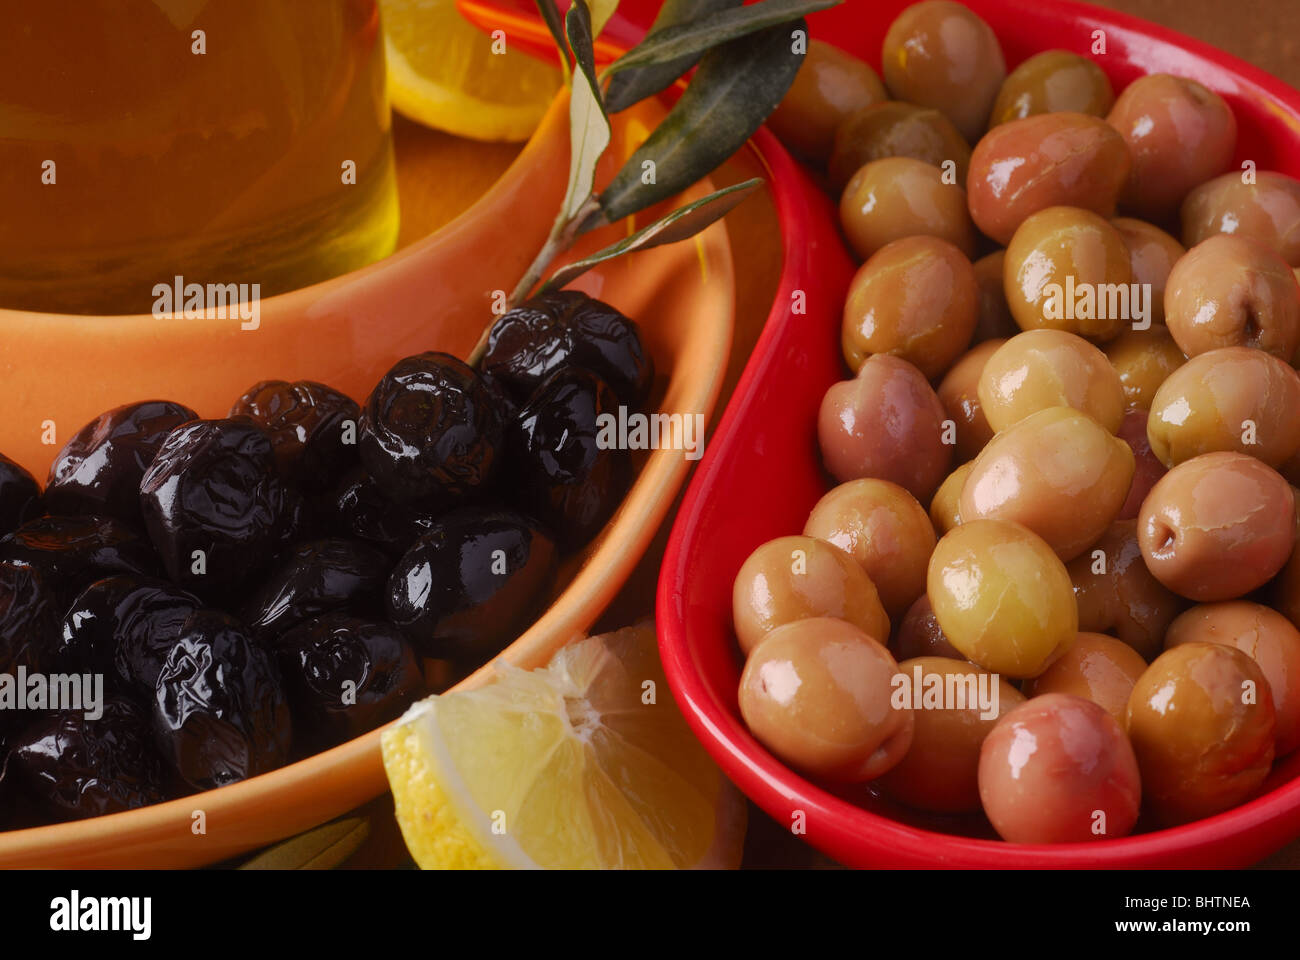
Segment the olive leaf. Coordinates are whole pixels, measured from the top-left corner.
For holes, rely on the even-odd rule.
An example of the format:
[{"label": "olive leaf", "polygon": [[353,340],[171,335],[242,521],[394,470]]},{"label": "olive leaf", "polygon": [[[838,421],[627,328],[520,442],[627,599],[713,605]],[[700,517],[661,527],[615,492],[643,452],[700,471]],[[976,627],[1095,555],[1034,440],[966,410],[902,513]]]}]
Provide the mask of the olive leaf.
[{"label": "olive leaf", "polygon": [[329,823],[294,837],[264,851],[240,865],[239,869],[331,869],[345,862],[362,844],[369,835],[369,820],[364,817],[353,817]]},{"label": "olive leaf", "polygon": [[[702,53],[687,55],[662,63],[624,69],[612,75],[603,95],[608,113],[616,113],[667,88],[698,62]],[[647,36],[654,37],[665,29],[694,21],[710,13],[739,6],[742,0],[665,0]]]},{"label": "olive leaf", "polygon": [[764,182],[760,178],[754,178],[718,191],[682,207],[624,239],[587,257],[565,266],[556,271],[542,287],[543,291],[561,288],[597,265],[624,254],[686,239],[700,232],[724,216]]},{"label": "olive leaf", "polygon": [[565,18],[566,30],[576,63],[570,102],[570,167],[568,184],[560,215],[560,219],[569,220],[586,204],[593,190],[597,164],[610,142],[612,135],[610,122],[604,108],[596,81],[590,13],[585,0],[574,0]]},{"label": "olive leaf", "polygon": [[554,0],[535,0],[540,16],[548,28],[559,52],[559,57],[566,85],[570,84],[570,69],[567,53],[568,49],[564,34],[563,21]]},{"label": "olive leaf", "polygon": [[741,147],[771,113],[791,85],[804,57],[791,39],[797,30],[807,30],[803,20],[780,24],[724,44],[706,54],[686,91],[657,129],[632,156],[598,198],[600,209],[581,224],[579,233],[619,220],[677,193],[715,169]]},{"label": "olive leaf", "polygon": [[755,4],[719,11],[689,22],[675,25],[649,35],[639,44],[608,67],[603,74],[608,79],[627,69],[667,63],[691,55],[697,55],[718,45],[838,4],[841,0],[761,0]]}]

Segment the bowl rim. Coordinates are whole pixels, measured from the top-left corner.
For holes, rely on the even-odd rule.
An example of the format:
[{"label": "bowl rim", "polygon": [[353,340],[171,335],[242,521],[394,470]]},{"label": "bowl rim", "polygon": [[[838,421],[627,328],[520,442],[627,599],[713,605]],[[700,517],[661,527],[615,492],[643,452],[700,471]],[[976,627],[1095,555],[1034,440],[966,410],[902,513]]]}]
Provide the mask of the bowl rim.
[{"label": "bowl rim", "polygon": [[[282,833],[261,841],[223,844],[217,855],[180,853],[181,827],[197,809],[205,812],[211,836],[213,818],[228,820],[283,794],[302,794],[300,800],[325,790],[347,794],[351,810],[383,792],[363,786],[375,782],[386,784],[379,745],[384,732],[402,721],[397,719],[344,743],[239,782],[118,813],[0,832],[0,866],[58,865],[61,859],[105,864],[124,833],[138,834],[151,851],[149,862],[165,859],[178,865],[217,862],[293,835]],[[658,532],[693,464],[681,450],[663,448],[650,451],[617,511],[587,548],[580,567],[543,613],[496,656],[449,689],[472,689],[490,681],[500,660],[526,667],[541,666],[554,650],[577,637],[594,623],[630,574]],[[682,338],[681,353],[710,360],[697,366],[678,363],[658,412],[703,413],[707,421],[714,411],[725,379],[735,319],[735,269],[727,227],[719,221],[695,237],[696,246],[677,255],[695,265],[714,292],[709,324],[698,324]],[[474,205],[432,234],[367,267],[279,297],[304,295],[373,274],[396,257],[417,255],[427,242],[471,219],[481,204],[539,153],[539,135],[535,134],[501,177]],[[158,836],[166,829],[175,834],[175,857],[160,857]],[[714,189],[708,176],[682,192],[681,197],[695,200]],[[304,830],[332,818],[318,817]],[[650,251],[651,256],[665,257],[665,251]]]},{"label": "bowl rim", "polygon": [[[784,305],[797,283],[792,254],[802,237],[807,206],[799,196],[804,172],[766,127],[755,140],[769,160],[787,257],[773,310],[723,414],[712,443],[688,485],[669,537],[658,584],[656,610],[661,658],[670,687],[690,726],[728,776],[767,812],[781,820],[798,808],[820,823],[816,834],[810,830],[804,839],[830,854],[878,864],[893,859],[905,866],[1087,868],[1145,865],[1190,865],[1227,860],[1223,855],[1198,859],[1209,848],[1267,825],[1280,826],[1293,836],[1300,836],[1300,774],[1229,810],[1188,824],[1083,844],[1016,844],[939,832],[901,822],[836,797],[776,759],[752,737],[739,717],[717,700],[698,665],[687,609],[679,600],[677,585],[690,577],[689,562],[716,496],[713,481],[729,445],[737,441],[737,423],[756,400],[773,343],[796,319]],[[1085,19],[1146,43],[1154,41],[1174,46],[1240,80],[1239,95],[1255,93],[1287,117],[1300,140],[1300,93],[1261,69],[1207,44],[1135,16],[1069,0],[1051,3],[1050,14],[1056,18]],[[1040,0],[964,0],[974,11],[1045,13]],[[872,850],[892,850],[893,857],[864,857],[863,833],[872,834]]]}]

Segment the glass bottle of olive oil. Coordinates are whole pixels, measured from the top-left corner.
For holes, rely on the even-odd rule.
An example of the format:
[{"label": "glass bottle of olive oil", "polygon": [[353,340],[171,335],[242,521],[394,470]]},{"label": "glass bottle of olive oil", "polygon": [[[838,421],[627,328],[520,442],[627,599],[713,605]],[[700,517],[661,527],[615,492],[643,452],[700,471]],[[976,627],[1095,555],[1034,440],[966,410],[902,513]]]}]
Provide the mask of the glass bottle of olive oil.
[{"label": "glass bottle of olive oil", "polygon": [[150,312],[158,283],[258,283],[263,297],[338,275],[387,255],[397,243],[398,213],[382,36],[375,0],[0,0],[0,307],[50,312],[109,314]]}]

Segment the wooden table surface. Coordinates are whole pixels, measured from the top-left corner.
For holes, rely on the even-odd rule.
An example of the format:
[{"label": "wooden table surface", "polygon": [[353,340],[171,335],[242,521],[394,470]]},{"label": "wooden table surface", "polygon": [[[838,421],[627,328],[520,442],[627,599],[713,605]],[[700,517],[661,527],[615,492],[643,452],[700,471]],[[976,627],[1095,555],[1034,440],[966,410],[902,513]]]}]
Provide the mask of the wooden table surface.
[{"label": "wooden table surface", "polygon": [[[1286,28],[1300,8],[1300,0],[1095,0],[1099,5],[1132,13],[1205,41],[1257,65],[1300,88],[1300,39]],[[417,159],[423,177],[418,181],[399,173],[403,214],[402,243],[421,237],[459,214],[490,186],[518,153],[518,145],[477,144],[423,128],[397,117],[394,129],[400,158]],[[729,215],[727,222],[737,269],[737,330],[720,412],[767,317],[780,267],[778,225],[770,197],[762,192]],[[752,806],[745,865],[754,868],[835,866]],[[655,581],[670,522],[666,523],[642,562],[596,628],[619,627],[652,613]],[[407,860],[391,814],[391,801],[385,796],[369,806],[372,837],[347,866],[354,868],[394,866]],[[719,187],[755,174],[753,159],[740,155],[715,176]],[[1299,840],[1259,866],[1270,868],[1300,868]]]}]

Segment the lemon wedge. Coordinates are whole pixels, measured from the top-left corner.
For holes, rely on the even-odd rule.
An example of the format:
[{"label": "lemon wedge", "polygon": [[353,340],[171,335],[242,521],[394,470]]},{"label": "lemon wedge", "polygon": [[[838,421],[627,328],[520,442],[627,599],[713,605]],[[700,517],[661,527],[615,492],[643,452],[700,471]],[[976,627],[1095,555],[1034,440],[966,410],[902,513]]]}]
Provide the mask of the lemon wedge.
[{"label": "lemon wedge", "polygon": [[745,826],[745,803],[691,734],[671,695],[658,660],[653,626],[645,625],[582,640],[560,650],[546,668],[530,672],[499,663],[497,681],[483,688],[434,696],[414,706],[382,739],[383,758],[395,801],[397,819],[410,852],[421,868],[719,868],[739,866]]},{"label": "lemon wedge", "polygon": [[394,108],[417,122],[472,139],[495,141],[520,141],[530,137],[562,83],[561,71],[511,47],[507,36],[495,40],[463,19],[452,0],[380,0],[386,52],[389,92]]}]

